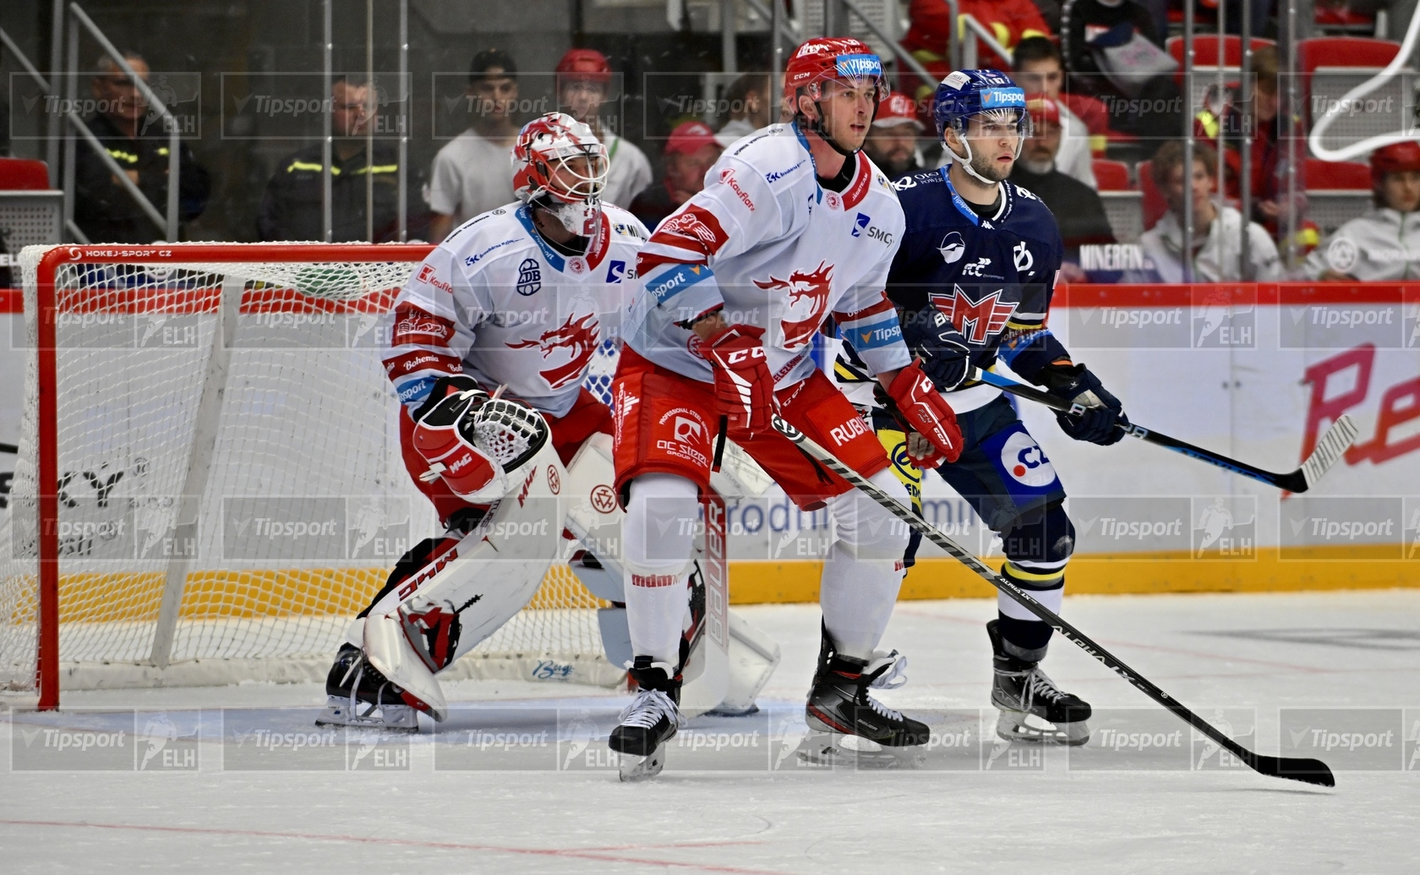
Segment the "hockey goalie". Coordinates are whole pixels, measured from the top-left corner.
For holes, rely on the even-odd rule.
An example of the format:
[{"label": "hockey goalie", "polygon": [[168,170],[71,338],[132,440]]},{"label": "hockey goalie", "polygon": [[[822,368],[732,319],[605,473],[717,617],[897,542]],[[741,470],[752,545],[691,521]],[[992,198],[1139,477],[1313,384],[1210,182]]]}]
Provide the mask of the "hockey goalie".
[{"label": "hockey goalie", "polygon": [[[613,483],[610,409],[582,386],[596,349],[619,334],[630,291],[627,273],[649,233],[630,213],[599,200],[609,171],[606,151],[588,126],[558,112],[531,121],[520,131],[513,153],[516,202],[476,217],[455,230],[417,269],[396,300],[384,364],[400,401],[402,459],[419,489],[433,503],[445,532],[417,544],[399,560],[384,586],[352,625],[327,677],[328,706],[316,723],[416,731],[421,710],[438,722],[448,713],[437,675],[478,645],[529,603],[551,564],[568,555],[563,528],[582,540],[571,567],[589,591],[615,605],[599,614],[605,650],[616,665],[630,660],[616,541],[598,535],[620,527],[619,520],[596,519],[574,500],[572,484]],[[723,581],[697,572],[687,588],[681,666],[689,689],[698,689],[699,710],[747,711],[778,660],[778,647],[736,617],[718,648],[705,634],[705,587],[719,585],[723,610]],[[705,563],[722,574],[724,563]]]}]

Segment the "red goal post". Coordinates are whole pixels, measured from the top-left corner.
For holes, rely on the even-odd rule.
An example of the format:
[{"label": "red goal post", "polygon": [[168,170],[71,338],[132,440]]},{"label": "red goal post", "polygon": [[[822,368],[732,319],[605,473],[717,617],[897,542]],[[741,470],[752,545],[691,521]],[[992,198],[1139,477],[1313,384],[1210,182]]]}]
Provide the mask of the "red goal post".
[{"label": "red goal post", "polygon": [[[365,605],[405,548],[436,530],[433,512],[409,482],[398,453],[397,404],[379,358],[392,300],[431,246],[303,243],[29,247],[22,255],[28,359],[21,436],[9,517],[0,519],[0,688],[37,691],[40,708],[57,707],[61,674],[68,687],[320,679],[353,614]],[[622,674],[602,659],[593,599],[562,565],[551,572],[532,605],[477,650],[462,674],[611,683]],[[604,391],[613,357],[605,350],[594,378]]]}]

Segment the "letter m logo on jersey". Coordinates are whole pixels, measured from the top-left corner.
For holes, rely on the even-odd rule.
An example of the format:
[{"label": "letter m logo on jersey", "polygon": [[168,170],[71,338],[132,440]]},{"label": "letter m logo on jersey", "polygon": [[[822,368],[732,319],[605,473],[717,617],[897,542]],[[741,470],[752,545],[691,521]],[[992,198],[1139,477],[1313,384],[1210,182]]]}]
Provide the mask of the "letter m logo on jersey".
[{"label": "letter m logo on jersey", "polygon": [[954,283],[951,293],[933,292],[929,294],[930,303],[948,318],[972,344],[984,344],[992,337],[1002,332],[1017,306],[1016,302],[1002,302],[1000,297],[1005,289],[998,289],[976,300]]}]

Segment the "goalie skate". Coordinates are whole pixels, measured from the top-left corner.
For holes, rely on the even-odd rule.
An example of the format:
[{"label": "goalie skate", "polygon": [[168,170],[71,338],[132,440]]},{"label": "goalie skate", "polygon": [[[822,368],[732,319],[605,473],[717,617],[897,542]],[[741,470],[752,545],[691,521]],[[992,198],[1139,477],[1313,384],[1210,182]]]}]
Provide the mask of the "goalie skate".
[{"label": "goalie skate", "polygon": [[991,701],[1000,711],[996,727],[997,735],[1004,740],[1046,744],[1083,745],[1088,741],[1090,733],[1087,721],[1091,714],[1091,706],[1075,695],[1061,691],[1039,667],[1038,663],[1018,659],[1007,653],[995,619],[986,625],[992,643],[994,676]]},{"label": "goalie skate", "polygon": [[402,732],[418,732],[417,709],[403,701],[403,689],[391,683],[367,662],[358,648],[346,643],[340,651],[327,679],[328,704],[326,710],[315,720],[316,726],[340,726],[377,729]]}]

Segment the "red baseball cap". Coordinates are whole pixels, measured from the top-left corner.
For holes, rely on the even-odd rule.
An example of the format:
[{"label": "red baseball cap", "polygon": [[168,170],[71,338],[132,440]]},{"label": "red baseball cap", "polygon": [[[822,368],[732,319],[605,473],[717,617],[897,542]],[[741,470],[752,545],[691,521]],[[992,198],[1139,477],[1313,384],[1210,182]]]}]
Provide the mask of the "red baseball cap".
[{"label": "red baseball cap", "polygon": [[878,111],[873,123],[875,127],[886,127],[909,123],[913,124],[919,133],[926,128],[917,116],[915,103],[911,97],[904,93],[895,91],[889,93],[879,106]]},{"label": "red baseball cap", "polygon": [[1026,94],[1026,107],[1033,121],[1060,124],[1060,109],[1056,101],[1041,93]]},{"label": "red baseball cap", "polygon": [[695,121],[688,121],[682,123],[672,130],[665,144],[664,151],[668,155],[673,153],[692,154],[707,145],[712,145],[719,149],[721,145],[713,130],[703,122]]},{"label": "red baseball cap", "polygon": [[593,49],[575,48],[568,50],[559,61],[555,71],[558,75],[560,81],[575,81],[588,80],[605,85],[610,82],[612,70],[604,54]]}]

